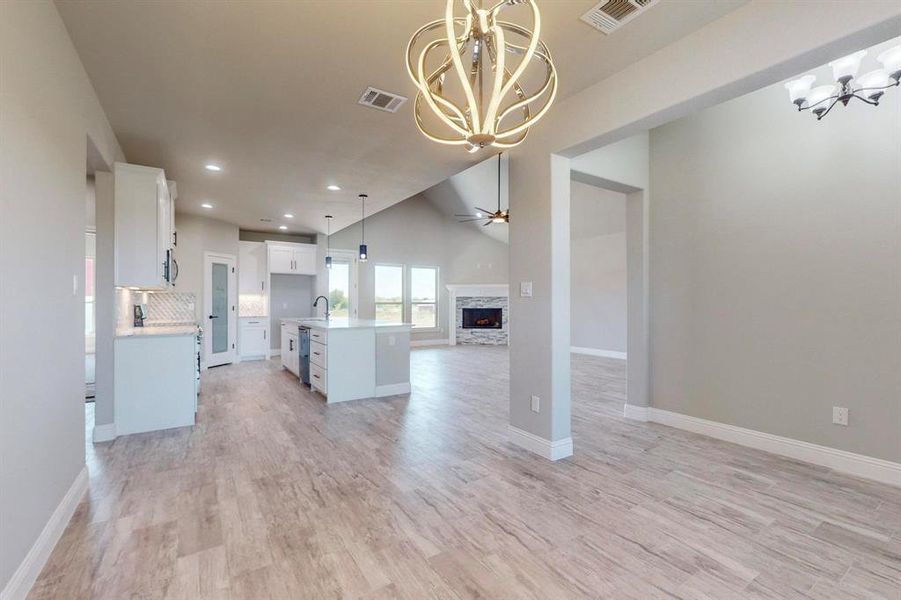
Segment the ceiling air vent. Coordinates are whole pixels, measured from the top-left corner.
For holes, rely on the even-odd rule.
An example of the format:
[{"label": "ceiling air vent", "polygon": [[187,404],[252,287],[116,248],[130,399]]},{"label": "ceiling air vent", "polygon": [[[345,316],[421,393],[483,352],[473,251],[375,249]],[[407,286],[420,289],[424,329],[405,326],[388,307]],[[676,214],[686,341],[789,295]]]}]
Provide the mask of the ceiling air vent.
[{"label": "ceiling air vent", "polygon": [[399,95],[388,92],[372,87],[368,87],[359,100],[359,104],[388,112],[395,113],[403,103],[407,101],[407,98]]},{"label": "ceiling air vent", "polygon": [[660,0],[603,0],[579,18],[605,34],[609,34],[635,18],[656,4]]}]

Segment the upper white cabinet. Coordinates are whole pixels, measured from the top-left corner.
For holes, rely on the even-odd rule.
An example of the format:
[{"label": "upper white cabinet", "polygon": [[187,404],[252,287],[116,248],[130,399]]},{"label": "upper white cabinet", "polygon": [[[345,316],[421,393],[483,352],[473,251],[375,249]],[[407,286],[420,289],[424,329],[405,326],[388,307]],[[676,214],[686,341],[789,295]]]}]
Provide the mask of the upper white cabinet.
[{"label": "upper white cabinet", "polygon": [[115,220],[115,286],[147,289],[167,289],[174,281],[177,271],[172,255],[174,232],[174,207],[169,185],[162,169],[116,162],[114,166]]},{"label": "upper white cabinet", "polygon": [[268,249],[268,256],[269,274],[284,274],[317,275],[317,256],[318,250],[316,244],[283,243],[279,242],[266,242]]},{"label": "upper white cabinet", "polygon": [[267,282],[268,278],[267,265],[267,251],[266,244],[262,242],[239,241],[239,272],[238,276],[239,294],[244,295],[251,295],[258,294],[264,298],[267,293]]}]

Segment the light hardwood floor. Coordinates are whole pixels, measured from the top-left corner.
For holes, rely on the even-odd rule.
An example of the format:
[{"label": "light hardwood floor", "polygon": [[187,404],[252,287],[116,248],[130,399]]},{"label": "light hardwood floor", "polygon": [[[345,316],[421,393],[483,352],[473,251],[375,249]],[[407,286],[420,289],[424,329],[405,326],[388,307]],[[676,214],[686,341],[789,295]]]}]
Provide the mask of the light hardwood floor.
[{"label": "light hardwood floor", "polygon": [[31,598],[248,598],[888,598],[901,599],[901,490],[665,427],[623,420],[624,362],[573,356],[573,434],[576,456],[553,464],[507,444],[507,354],[504,348],[423,348],[413,351],[413,395],[327,406],[271,362],[245,363],[206,372],[197,427],[121,438],[89,449],[90,490],[33,589]]}]

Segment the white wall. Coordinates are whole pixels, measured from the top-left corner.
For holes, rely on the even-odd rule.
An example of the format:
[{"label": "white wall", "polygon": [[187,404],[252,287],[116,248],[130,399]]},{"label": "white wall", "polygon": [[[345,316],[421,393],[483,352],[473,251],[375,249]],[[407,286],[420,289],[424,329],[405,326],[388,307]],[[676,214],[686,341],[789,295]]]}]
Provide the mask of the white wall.
[{"label": "white wall", "polygon": [[[901,196],[897,183],[901,167],[901,90],[892,89],[877,109],[855,101],[846,108],[838,106],[821,122],[795,111],[780,83],[652,130],[651,135],[651,173],[654,195],[651,203],[652,351],[652,402],[655,407],[885,459],[901,462]],[[850,426],[842,427],[831,424],[832,406],[850,407]],[[813,71],[821,80],[830,77],[826,67]],[[864,70],[875,68],[875,60],[867,57]]]},{"label": "white wall", "polygon": [[[377,213],[366,219],[366,239],[370,256],[368,261],[360,265],[359,286],[359,318],[374,318],[374,264],[384,263],[439,267],[439,332],[413,333],[413,340],[447,339],[447,283],[505,283],[508,277],[508,246],[467,226],[440,212],[420,194]],[[331,248],[356,250],[360,242],[361,226],[356,224],[331,236]]]},{"label": "white wall", "polygon": [[627,351],[626,195],[573,180],[571,188],[571,345],[575,348],[600,350],[623,353]]},{"label": "white wall", "polygon": [[51,2],[0,2],[0,135],[3,150],[0,154],[0,336],[0,578],[0,587],[4,589],[84,466],[84,249],[87,142],[89,135],[106,165],[124,158],[57,11]]}]

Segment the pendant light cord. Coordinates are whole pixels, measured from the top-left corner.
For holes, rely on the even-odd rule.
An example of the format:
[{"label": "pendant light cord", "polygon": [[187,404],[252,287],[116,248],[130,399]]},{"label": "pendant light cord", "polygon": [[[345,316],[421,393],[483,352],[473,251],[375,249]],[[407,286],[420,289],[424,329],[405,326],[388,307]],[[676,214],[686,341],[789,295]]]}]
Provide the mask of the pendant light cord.
[{"label": "pendant light cord", "polygon": [[497,210],[499,214],[501,210],[501,153],[498,153],[498,169],[497,192]]}]

